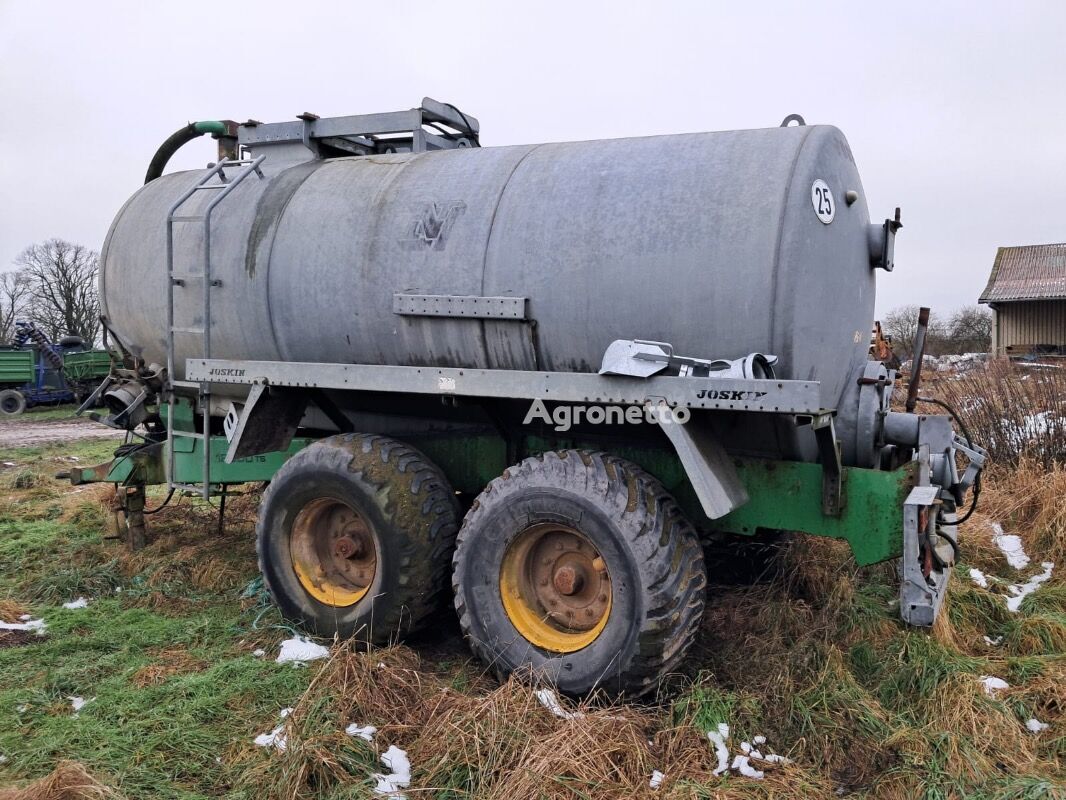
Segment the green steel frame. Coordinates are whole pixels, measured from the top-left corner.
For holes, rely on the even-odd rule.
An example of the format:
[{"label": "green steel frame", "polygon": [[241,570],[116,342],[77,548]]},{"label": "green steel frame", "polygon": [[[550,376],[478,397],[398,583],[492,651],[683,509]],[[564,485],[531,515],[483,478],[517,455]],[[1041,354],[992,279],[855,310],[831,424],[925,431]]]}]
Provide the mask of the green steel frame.
[{"label": "green steel frame", "polygon": [[[691,519],[704,521],[703,528],[750,537],[764,530],[787,530],[848,541],[858,565],[866,565],[901,556],[903,541],[903,506],[908,493],[917,483],[917,466],[913,462],[893,471],[843,468],[844,504],[839,517],[822,513],[823,471],[819,464],[748,458],[735,458],[736,468],[750,498],[747,503],[719,520],[707,520],[675,453],[660,447],[610,446],[611,451],[638,464],[660,480],[677,499]],[[502,436],[489,434],[476,436],[438,434],[405,438],[441,467],[457,490],[473,496],[519,458],[560,448],[603,449],[603,444],[570,439],[549,439],[528,436],[510,446]],[[71,471],[72,483],[108,482],[123,486],[165,484],[166,446],[174,447],[174,480],[187,485],[203,482],[203,439],[183,437],[164,442],[124,448],[112,462]],[[224,463],[228,442],[224,436],[211,436],[206,440],[211,451],[211,486],[269,481],[288,458],[314,442],[315,438],[294,438],[287,449]],[[175,405],[174,427],[191,432],[196,428],[191,404],[184,402]]]}]

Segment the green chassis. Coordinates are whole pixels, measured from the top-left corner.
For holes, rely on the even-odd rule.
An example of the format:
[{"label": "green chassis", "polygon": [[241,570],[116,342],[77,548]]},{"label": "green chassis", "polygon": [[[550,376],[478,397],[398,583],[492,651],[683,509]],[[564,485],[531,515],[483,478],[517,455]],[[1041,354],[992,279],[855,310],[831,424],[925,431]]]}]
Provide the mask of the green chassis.
[{"label": "green chassis", "polygon": [[[858,565],[869,565],[902,555],[904,501],[917,482],[917,465],[913,462],[893,471],[886,471],[844,467],[842,477],[843,507],[839,516],[825,515],[822,507],[823,469],[819,464],[749,458],[735,458],[736,468],[750,498],[748,502],[722,518],[708,523],[679,460],[672,452],[652,447],[611,447],[613,453],[637,463],[661,481],[694,521],[704,520],[706,528],[739,535],[753,535],[762,530],[786,530],[847,540]],[[505,440],[495,435],[471,436],[426,435],[404,438],[442,468],[456,490],[475,495],[512,463]],[[70,478],[76,484],[103,482],[130,487],[166,483],[165,469],[168,441],[145,447],[95,467],[73,469]],[[268,481],[289,457],[316,441],[311,438],[294,438],[286,450],[253,456],[225,463],[228,441],[220,435],[209,437],[212,486]],[[203,439],[174,438],[174,483],[190,484],[203,482]],[[554,449],[590,447],[579,440],[525,437],[518,450],[529,455]],[[176,406],[175,428],[194,430],[192,409],[186,402]]]}]

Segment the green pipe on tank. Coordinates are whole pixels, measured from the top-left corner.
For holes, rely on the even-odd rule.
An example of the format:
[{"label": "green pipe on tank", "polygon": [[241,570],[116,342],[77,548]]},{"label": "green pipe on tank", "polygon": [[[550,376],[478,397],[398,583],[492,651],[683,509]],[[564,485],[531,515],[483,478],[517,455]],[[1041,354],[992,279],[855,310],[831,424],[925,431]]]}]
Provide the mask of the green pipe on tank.
[{"label": "green pipe on tank", "polygon": [[227,127],[225,122],[219,121],[200,121],[192,123],[195,130],[200,134],[226,135]]}]

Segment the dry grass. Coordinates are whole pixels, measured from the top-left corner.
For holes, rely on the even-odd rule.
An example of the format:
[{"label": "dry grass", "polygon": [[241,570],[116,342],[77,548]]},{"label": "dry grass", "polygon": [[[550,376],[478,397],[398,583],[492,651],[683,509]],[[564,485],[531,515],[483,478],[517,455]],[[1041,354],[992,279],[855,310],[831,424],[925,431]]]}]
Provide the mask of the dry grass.
[{"label": "dry grass", "polygon": [[1014,532],[1023,533],[1029,553],[1036,561],[1049,560],[1066,567],[1066,469],[1065,462],[1046,465],[1032,457],[1021,457],[1015,466],[995,464],[990,468],[980,501],[980,515],[988,522],[997,521]]},{"label": "dry grass", "polygon": [[[922,393],[950,403],[958,411],[975,442],[986,448],[995,463],[1013,465],[1025,458],[1049,469],[1066,462],[1066,370],[1052,368],[1044,370],[1017,367],[1005,359],[997,359],[970,371],[932,381],[923,386]],[[933,412],[927,404],[922,409]]]},{"label": "dry grass", "polygon": [[25,606],[13,598],[0,598],[0,621],[9,622],[16,622],[20,616],[28,612]]},{"label": "dry grass", "polygon": [[[719,783],[712,773],[717,762],[705,736],[690,721],[672,725],[667,707],[613,704],[598,696],[576,705],[561,701],[576,718],[557,718],[538,702],[531,687],[515,679],[496,687],[486,683],[460,693],[423,666],[415,652],[401,646],[369,652],[341,644],[289,716],[286,753],[267,758],[246,749],[235,758],[248,764],[240,783],[261,787],[265,796],[276,798],[309,798],[323,796],[336,787],[367,782],[370,774],[381,770],[376,756],[393,743],[406,750],[417,773],[417,787],[404,793],[410,797],[437,796],[524,800],[528,798],[638,798],[691,796],[694,786]],[[770,797],[792,797],[797,784],[794,767],[770,766],[758,794]],[[340,733],[350,721],[379,727],[373,746]],[[667,771],[661,790],[652,792],[647,782],[654,769]],[[750,796],[751,784],[726,791],[715,796]],[[801,779],[799,784],[828,790],[828,783]]]},{"label": "dry grass", "polygon": [[96,779],[78,762],[65,760],[59,762],[51,774],[20,788],[0,788],[0,800],[118,800],[121,796],[112,789]]},{"label": "dry grass", "polygon": [[132,683],[140,688],[161,684],[174,675],[185,674],[202,671],[209,666],[208,662],[193,656],[183,647],[173,647],[160,650],[152,654],[154,662],[136,671],[131,678]]}]

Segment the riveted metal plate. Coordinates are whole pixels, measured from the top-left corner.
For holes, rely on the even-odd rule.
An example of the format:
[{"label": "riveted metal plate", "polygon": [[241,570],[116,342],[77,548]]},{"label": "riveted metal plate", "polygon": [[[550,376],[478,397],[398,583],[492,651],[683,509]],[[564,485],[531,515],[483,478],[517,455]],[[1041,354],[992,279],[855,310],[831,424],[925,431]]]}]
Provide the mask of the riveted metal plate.
[{"label": "riveted metal plate", "polygon": [[491,297],[395,293],[393,300],[393,312],[405,316],[455,317],[522,320],[526,320],[526,310],[527,298],[523,297],[501,296]]}]

